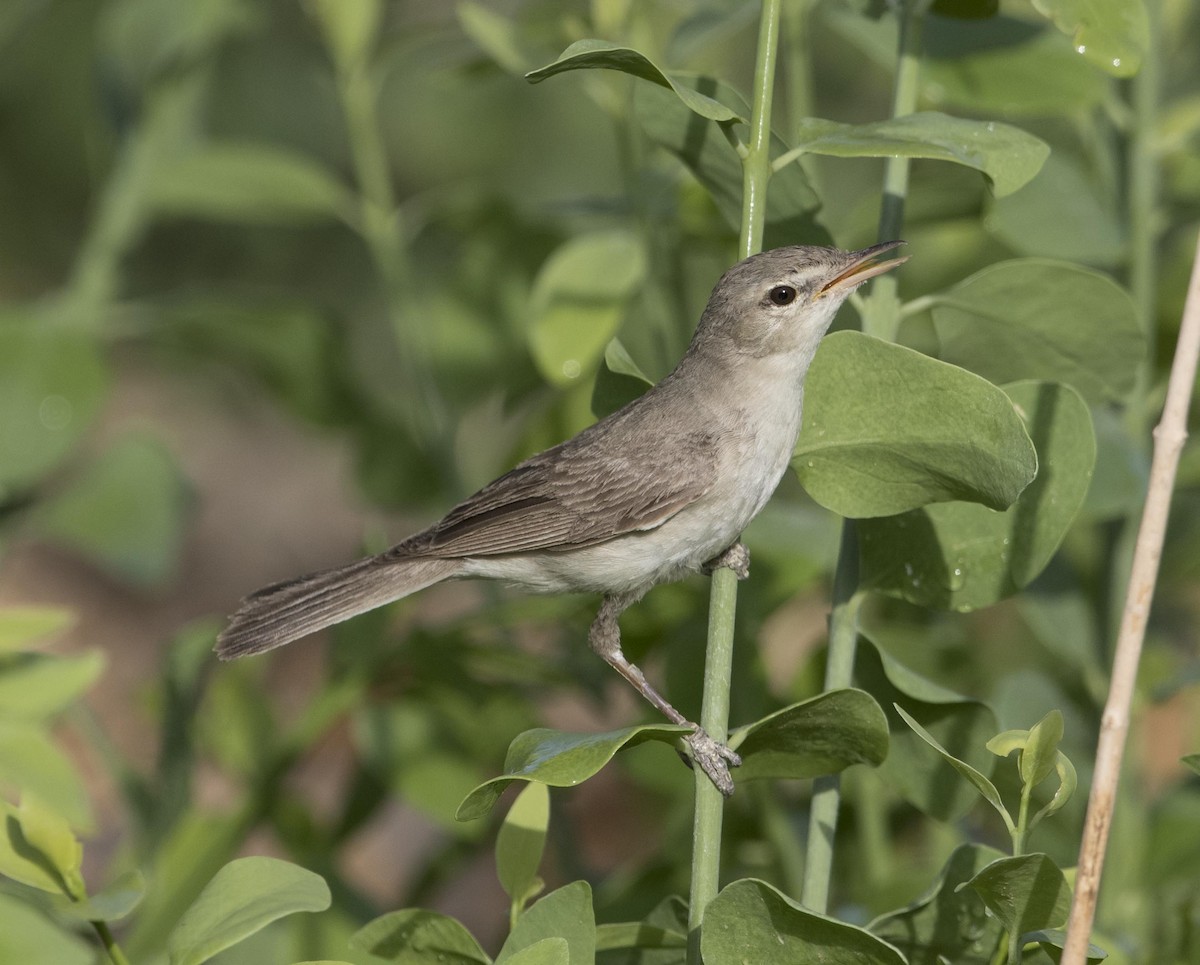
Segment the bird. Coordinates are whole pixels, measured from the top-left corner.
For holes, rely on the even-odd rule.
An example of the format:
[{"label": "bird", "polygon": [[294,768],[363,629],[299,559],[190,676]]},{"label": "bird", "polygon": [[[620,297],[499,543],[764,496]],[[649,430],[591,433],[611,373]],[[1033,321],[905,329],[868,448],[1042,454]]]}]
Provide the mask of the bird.
[{"label": "bird", "polygon": [[267,586],[245,597],[218,638],[215,652],[224,660],[265,652],[445,580],[491,578],[537,593],[589,592],[603,595],[588,634],[589,646],[671,722],[692,728],[684,739],[689,755],[726,797],[734,792],[729,767],[741,765],[740,757],[674,708],[622,652],[618,617],[655,585],[728,565],[741,580],[749,575],[749,555],[739,536],[770,498],[787,469],[800,431],[805,378],[820,342],[847,296],[863,283],[902,264],[908,257],[878,259],[904,242],[890,241],[853,251],[817,246],[784,246],[753,255],[728,268],[714,287],[688,348],[675,368],[643,395],[561,443],[527,459],[451,509],[442,519],[383,552],[351,563]]}]

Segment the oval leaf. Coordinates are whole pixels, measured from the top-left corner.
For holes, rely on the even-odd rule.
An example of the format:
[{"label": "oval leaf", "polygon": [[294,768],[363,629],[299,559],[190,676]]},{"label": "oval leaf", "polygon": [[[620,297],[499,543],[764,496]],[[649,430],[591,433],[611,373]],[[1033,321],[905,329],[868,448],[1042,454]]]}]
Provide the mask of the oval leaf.
[{"label": "oval leaf", "polygon": [[624,746],[634,746],[647,740],[658,740],[673,743],[681,737],[692,733],[692,727],[678,725],[658,724],[636,726],[600,734],[577,734],[542,728],[526,731],[515,738],[509,748],[505,762],[505,774],[486,782],[473,790],[459,806],[456,817],[460,821],[472,820],[487,815],[506,787],[515,781],[537,781],[551,786],[572,787],[595,775]]},{"label": "oval leaf", "polygon": [[1036,478],[1011,508],[999,514],[977,505],[956,502],[932,506],[888,518],[863,521],[858,527],[864,584],[923,606],[968,611],[995,603],[1024,587],[1044,569],[1076,516],[1085,498],[1095,457],[1095,447],[1088,408],[1076,392],[1066,386],[1043,382],[1022,382],[1005,388],[1024,420],[1037,447],[1041,465]]},{"label": "oval leaf", "polygon": [[897,949],[863,929],[805,910],[765,882],[754,879],[741,879],[726,886],[706,908],[701,933],[701,956],[706,965],[744,965],[748,962],[819,962],[823,965],[904,965],[904,958]]},{"label": "oval leaf", "polygon": [[795,155],[814,154],[842,157],[901,157],[943,160],[970,167],[983,173],[991,183],[997,196],[1011,194],[1034,178],[1050,154],[1049,146],[1039,138],[1006,124],[963,119],[936,112],[923,112],[879,122],[855,125],[813,118],[802,120],[796,138]]},{"label": "oval leaf", "polygon": [[976,892],[1009,933],[1017,936],[1042,929],[1053,928],[1065,923],[1070,909],[1071,891],[1062,872],[1047,855],[1035,853],[996,860],[977,873],[965,885]]},{"label": "oval leaf", "polygon": [[55,866],[55,862],[30,841],[23,824],[21,811],[0,798],[0,874],[23,884],[54,895],[69,895],[67,884]]},{"label": "oval leaf", "polygon": [[164,164],[151,178],[150,202],[162,214],[255,224],[295,223],[315,220],[352,218],[353,205],[347,192],[323,166],[303,155],[261,144],[231,144],[212,145]]},{"label": "oval leaf", "polygon": [[65,656],[29,653],[0,658],[0,717],[32,721],[44,720],[62,711],[92,685],[104,668],[106,661],[104,651],[92,650],[73,656]]},{"label": "oval leaf", "polygon": [[526,898],[535,881],[543,853],[549,821],[549,794],[546,785],[534,781],[522,790],[509,810],[499,831],[496,844],[497,875],[506,894],[516,902]]},{"label": "oval leaf", "polygon": [[881,708],[871,696],[860,690],[844,689],[828,692],[778,711],[730,734],[729,746],[741,754],[744,763],[737,771],[738,781],[760,778],[807,778],[836,773],[854,764],[879,765],[888,754],[887,721]]},{"label": "oval leaf", "polygon": [[720,122],[736,121],[745,119],[722,103],[674,79],[638,51],[595,39],[584,39],[571,44],[554,62],[524,75],[530,82],[536,83],[556,74],[576,69],[612,69],[644,79],[672,91],[687,109],[707,119]]},{"label": "oval leaf", "polygon": [[327,909],[332,901],[329,888],[319,875],[286,861],[267,857],[246,857],[231,861],[216,873],[172,930],[167,943],[170,965],[200,965],[219,952],[236,944],[279,918],[298,912],[318,912]]},{"label": "oval leaf", "polygon": [[1138,72],[1149,45],[1149,26],[1147,14],[1143,0],[1033,0],[1033,7],[1053,22],[1058,29],[1071,38],[1077,52],[1094,65],[1115,76],[1128,77]]},{"label": "oval leaf", "polygon": [[455,919],[435,912],[421,909],[406,909],[386,914],[371,921],[356,932],[349,940],[350,947],[370,954],[386,961],[403,965],[422,965],[429,962],[444,962],[448,965],[488,965],[490,959],[464,925]]},{"label": "oval leaf", "polygon": [[592,371],[619,327],[627,303],[644,280],[646,269],[645,253],[641,241],[631,232],[613,231],[583,235],[566,242],[549,257],[536,278],[531,299],[533,315],[529,336],[532,353],[544,377],[555,385],[569,385]]},{"label": "oval leaf", "polygon": [[967,499],[999,510],[1009,506],[1036,475],[1036,451],[1009,397],[983,379],[912,350],[848,330],[825,337],[807,376],[803,424],[792,464],[809,494],[825,507],[847,517],[887,516],[934,502]]},{"label": "oval leaf", "polygon": [[92,827],[93,819],[88,793],[73,763],[52,739],[44,723],[0,720],[0,781],[21,788],[23,792],[35,795],[52,810],[67,820],[71,826],[85,830]]},{"label": "oval leaf", "polygon": [[[521,915],[496,958],[496,965],[527,960],[520,955],[524,952],[531,956],[529,963],[570,963],[577,965],[594,962],[596,947],[596,928],[590,887],[586,881],[575,881],[543,897]],[[568,954],[566,958],[540,956],[561,954],[547,949],[536,954],[526,950],[542,944],[548,937],[566,941]]]},{"label": "oval leaf", "polygon": [[1130,294],[1104,275],[1075,265],[1039,259],[1015,259],[987,267],[947,291],[931,296],[933,319],[941,346],[940,357],[997,383],[1026,379],[1046,379],[1070,384],[1090,402],[1122,399],[1133,387],[1138,365],[1144,353],[1144,339]]}]

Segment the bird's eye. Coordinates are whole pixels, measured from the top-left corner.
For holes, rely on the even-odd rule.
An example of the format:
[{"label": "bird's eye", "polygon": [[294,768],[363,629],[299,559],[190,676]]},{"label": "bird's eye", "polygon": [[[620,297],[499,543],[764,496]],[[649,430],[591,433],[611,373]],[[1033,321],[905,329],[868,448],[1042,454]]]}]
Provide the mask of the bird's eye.
[{"label": "bird's eye", "polygon": [[769,290],[768,297],[772,303],[779,306],[785,306],[795,301],[797,294],[796,288],[788,285],[778,285]]}]

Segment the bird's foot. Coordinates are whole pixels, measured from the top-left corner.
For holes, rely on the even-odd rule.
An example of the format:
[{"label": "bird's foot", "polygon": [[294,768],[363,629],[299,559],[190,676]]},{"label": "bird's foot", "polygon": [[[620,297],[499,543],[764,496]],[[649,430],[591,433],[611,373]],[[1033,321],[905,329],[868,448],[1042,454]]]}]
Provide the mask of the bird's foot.
[{"label": "bird's foot", "polygon": [[749,578],[750,556],[748,548],[739,540],[716,557],[702,565],[701,569],[704,574],[711,575],[717,568],[724,567],[731,569],[740,581]]},{"label": "bird's foot", "polygon": [[690,750],[692,759],[704,772],[723,796],[728,797],[734,793],[734,785],[729,768],[741,766],[742,758],[725,744],[716,741],[697,725],[694,733],[684,739]]}]

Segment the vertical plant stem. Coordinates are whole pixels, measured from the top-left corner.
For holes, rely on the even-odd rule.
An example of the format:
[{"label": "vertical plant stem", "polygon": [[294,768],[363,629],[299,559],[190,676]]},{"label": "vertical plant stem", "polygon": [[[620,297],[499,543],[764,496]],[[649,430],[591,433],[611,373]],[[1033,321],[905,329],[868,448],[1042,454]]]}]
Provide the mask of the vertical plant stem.
[{"label": "vertical plant stem", "polygon": [[[761,250],[766,213],[767,188],[771,172],[770,130],[781,4],[782,0],[763,0],[757,51],[749,141],[743,161],[743,198],[739,256],[744,258]],[[737,578],[730,568],[720,567],[712,575],[703,695],[700,724],[710,737],[722,742],[727,738],[737,586]],[[687,960],[690,965],[701,965],[700,930],[705,908],[719,890],[723,797],[702,772],[697,768],[693,836],[693,860],[689,915],[689,940]]]},{"label": "vertical plant stem", "polygon": [[104,947],[109,960],[115,965],[129,965],[129,961],[117,943],[106,922],[98,920],[91,922]]},{"label": "vertical plant stem", "polygon": [[[846,519],[843,524],[841,544],[834,579],[833,609],[830,620],[829,651],[825,682],[826,691],[850,686],[855,653],[861,594],[859,590],[859,555],[855,522]],[[811,909],[823,913],[827,907],[841,791],[839,776],[833,775],[815,780],[810,820],[802,904]],[[927,0],[903,0],[899,7],[899,40],[892,117],[906,116],[916,109],[919,89],[920,51],[920,28]],[[881,338],[893,340],[900,320],[900,306],[895,279],[885,275],[874,280],[869,298],[864,300],[862,318],[864,332]],[[909,160],[904,158],[890,158],[886,160],[878,240],[894,240],[899,236],[903,220],[909,173]]]},{"label": "vertical plant stem", "polygon": [[[859,591],[859,559],[856,527],[853,520],[844,520],[837,566],[835,571],[827,663],[824,683],[826,691],[848,687],[851,681],[856,649],[858,618],[862,595]],[[835,774],[821,777],[814,780],[801,902],[808,908],[819,913],[827,911],[835,838],[840,806],[840,776]]]},{"label": "vertical plant stem", "polygon": [[1102,718],[1096,762],[1078,863],[1075,894],[1062,959],[1063,965],[1083,965],[1095,911],[1109,831],[1111,825],[1139,663],[1162,551],[1176,470],[1187,435],[1187,415],[1200,355],[1200,247],[1198,243],[1162,417],[1154,432],[1154,448],[1148,491],[1137,539],[1123,617],[1116,647],[1110,689]]}]

